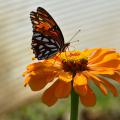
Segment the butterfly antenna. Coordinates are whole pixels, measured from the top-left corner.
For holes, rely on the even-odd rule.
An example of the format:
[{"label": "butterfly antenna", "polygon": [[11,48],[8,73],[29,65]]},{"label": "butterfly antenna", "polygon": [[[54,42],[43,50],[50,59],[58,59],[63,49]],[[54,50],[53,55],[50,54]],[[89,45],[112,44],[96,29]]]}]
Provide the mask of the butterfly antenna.
[{"label": "butterfly antenna", "polygon": [[79,42],[79,40],[74,41],[70,42],[71,43]]},{"label": "butterfly antenna", "polygon": [[69,42],[82,30],[79,29],[72,37],[69,41]]}]

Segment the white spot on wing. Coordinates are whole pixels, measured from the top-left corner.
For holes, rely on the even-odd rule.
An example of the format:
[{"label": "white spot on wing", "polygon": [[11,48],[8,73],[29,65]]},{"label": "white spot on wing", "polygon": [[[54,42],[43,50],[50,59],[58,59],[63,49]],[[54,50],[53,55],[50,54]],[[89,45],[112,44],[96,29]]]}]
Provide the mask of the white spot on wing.
[{"label": "white spot on wing", "polygon": [[57,55],[57,51],[55,52],[54,53],[49,55],[49,57],[51,57],[55,55],[56,53]]},{"label": "white spot on wing", "polygon": [[37,43],[32,43],[32,46],[37,46]]},{"label": "white spot on wing", "polygon": [[52,48],[56,48],[56,46],[55,45],[45,44],[47,47]]},{"label": "white spot on wing", "polygon": [[53,43],[54,43],[56,42],[52,39],[49,40]]},{"label": "white spot on wing", "polygon": [[42,52],[46,50],[44,49],[39,50]]},{"label": "white spot on wing", "polygon": [[38,58],[42,57],[42,53],[38,55]]},{"label": "white spot on wing", "polygon": [[51,51],[58,51],[58,49],[51,49]]},{"label": "white spot on wing", "polygon": [[49,42],[49,39],[45,38],[44,37],[42,41],[47,42]]},{"label": "white spot on wing", "polygon": [[39,17],[38,19],[41,21],[42,19]]},{"label": "white spot on wing", "polygon": [[41,36],[41,34],[39,33],[34,33],[35,34],[32,36],[38,37],[36,36]]},{"label": "white spot on wing", "polygon": [[34,21],[33,20],[34,24],[38,24],[38,21]]},{"label": "white spot on wing", "polygon": [[39,49],[41,49],[45,46],[41,45],[40,44]]},{"label": "white spot on wing", "polygon": [[41,40],[43,38],[41,37],[36,37],[36,40]]},{"label": "white spot on wing", "polygon": [[57,45],[60,49],[60,44],[59,46],[58,42],[56,42]]},{"label": "white spot on wing", "polygon": [[50,51],[46,51],[45,53],[46,54],[44,55],[49,54]]}]

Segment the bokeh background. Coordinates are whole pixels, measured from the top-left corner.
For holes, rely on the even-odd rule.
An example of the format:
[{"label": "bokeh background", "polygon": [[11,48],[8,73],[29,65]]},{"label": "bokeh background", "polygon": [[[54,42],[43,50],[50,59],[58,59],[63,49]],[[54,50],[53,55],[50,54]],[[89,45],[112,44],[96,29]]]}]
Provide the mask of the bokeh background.
[{"label": "bokeh background", "polygon": [[[116,48],[118,51],[120,47],[120,0],[71,0],[67,1],[63,0],[9,0],[11,1],[4,0],[0,0],[0,120],[69,120],[69,111],[70,103],[69,98],[64,100],[59,101],[56,105],[50,108],[44,105],[40,101],[40,92],[32,92],[29,87],[24,88],[23,83],[24,78],[22,77],[22,73],[27,65],[32,62],[32,57],[34,56],[32,53],[31,47],[32,27],[31,22],[29,17],[30,11],[35,10],[39,6],[45,8],[52,16],[56,21],[60,27],[63,33],[66,42],[69,41],[78,29],[81,29],[80,33],[72,41],[80,40],[77,44],[76,42],[71,43],[70,50],[75,49],[79,49],[81,50],[85,48],[102,47]],[[120,97],[115,98],[110,94],[107,96],[103,96],[97,88],[94,88],[96,92],[97,96],[97,105],[91,108],[87,108],[83,107],[80,102],[80,115],[82,120],[120,120]],[[120,85],[117,85],[118,90],[120,91]]]}]

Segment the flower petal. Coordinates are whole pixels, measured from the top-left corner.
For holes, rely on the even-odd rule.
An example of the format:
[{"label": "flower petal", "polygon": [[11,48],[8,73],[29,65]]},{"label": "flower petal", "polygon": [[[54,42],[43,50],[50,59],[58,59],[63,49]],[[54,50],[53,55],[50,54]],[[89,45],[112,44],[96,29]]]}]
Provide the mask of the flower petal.
[{"label": "flower petal", "polygon": [[87,78],[81,73],[77,73],[75,77],[74,78],[74,85],[79,85],[79,86],[83,85],[87,85]]},{"label": "flower petal", "polygon": [[[96,77],[96,76],[92,76],[92,79],[93,79],[94,83],[100,88],[101,91],[106,95],[108,93],[105,87],[104,87],[104,84],[113,93],[114,96],[118,96],[118,93],[116,89],[111,83],[108,82],[107,80],[103,79],[104,78]],[[101,82],[98,82],[98,81],[101,81]],[[103,82],[101,83],[101,82]]]},{"label": "flower petal", "polygon": [[90,70],[89,69],[90,73],[95,74],[100,74],[107,75],[105,74],[112,75],[113,75],[115,70],[111,68],[101,67],[98,68],[94,67],[89,67],[89,64],[88,66]]},{"label": "flower petal", "polygon": [[33,91],[37,91],[40,90],[46,85],[46,81],[44,80],[42,80],[38,77],[40,76],[36,76],[30,75],[26,77],[25,82],[25,87],[28,83],[30,87]]},{"label": "flower petal", "polygon": [[40,69],[42,70],[35,71],[31,71],[33,72],[29,73],[35,76],[37,76],[41,79],[47,82],[47,83],[53,81],[51,80],[55,80],[53,79],[59,75],[59,72],[58,71],[54,71],[50,69],[44,70]]},{"label": "flower petal", "polygon": [[92,106],[96,104],[96,97],[94,93],[90,87],[88,85],[87,87],[87,91],[86,95],[80,95],[80,99],[83,105],[84,104],[86,106]]},{"label": "flower petal", "polygon": [[75,91],[80,95],[85,95],[87,91],[87,89],[86,85],[88,84],[87,79],[82,73],[77,73],[75,77],[74,78],[73,84],[74,88]]},{"label": "flower petal", "polygon": [[43,103],[48,104],[46,105],[50,106],[54,105],[57,101],[57,97],[55,95],[55,91],[56,87],[57,86],[53,85],[50,87],[43,93],[42,98]]},{"label": "flower petal", "polygon": [[118,96],[118,94],[117,90],[111,83],[106,80],[102,78],[100,78],[107,88],[111,91],[114,96]]},{"label": "flower petal", "polygon": [[83,96],[87,94],[87,85],[83,85],[79,86],[80,85],[74,85],[74,89],[76,93]]},{"label": "flower petal", "polygon": [[91,72],[87,72],[87,76],[89,76],[89,79],[94,80],[92,81],[96,84],[97,88],[98,86],[99,88],[104,95],[107,95],[108,94],[107,90],[103,84],[101,79],[98,78],[100,77],[94,76],[96,75],[89,73]]},{"label": "flower petal", "polygon": [[92,49],[86,49],[81,52],[84,54],[84,55],[89,57],[90,60],[92,57],[96,57],[93,55],[96,55],[96,52],[99,51],[100,48],[94,48]]},{"label": "flower petal", "polygon": [[115,51],[115,49],[104,48],[101,48],[97,49],[93,56],[90,57],[89,62],[89,63],[93,63],[91,64],[96,63],[97,63],[101,61],[103,59],[105,58],[103,57],[109,56],[111,54],[116,54]]},{"label": "flower petal", "polygon": [[57,75],[59,73],[52,71],[49,70],[45,71],[40,70],[36,71],[33,71],[26,77],[25,82],[25,87],[28,83],[30,87],[33,91],[37,91],[40,90],[48,83],[54,80],[54,79]]},{"label": "flower petal", "polygon": [[59,76],[59,80],[66,81],[64,82],[68,82],[72,81],[72,74],[71,73],[62,71],[63,72],[60,72]]},{"label": "flower petal", "polygon": [[101,67],[105,67],[117,69],[119,68],[120,62],[119,58],[117,54],[118,53],[112,53],[107,55],[106,54],[103,58],[102,57],[100,61],[98,61],[94,64],[92,64],[92,66]]},{"label": "flower petal", "polygon": [[70,95],[71,87],[71,82],[66,82],[59,80],[57,80],[55,84],[56,87],[55,92],[55,96],[58,98],[64,98],[69,96]]},{"label": "flower petal", "polygon": [[117,69],[119,68],[120,60],[114,59],[110,60],[103,60],[102,62],[95,64],[93,64],[97,67],[102,67],[100,66],[105,67]]},{"label": "flower petal", "polygon": [[112,75],[104,75],[104,76],[112,79],[120,83],[120,73],[118,71],[114,71],[116,72]]},{"label": "flower petal", "polygon": [[27,66],[27,71],[32,72],[30,71],[42,70],[46,70],[47,69],[55,71],[61,70],[61,62],[53,60],[54,59],[48,59],[50,60],[45,60],[41,62],[33,63]]},{"label": "flower petal", "polygon": [[90,62],[94,61],[94,58],[96,61],[96,57],[98,57],[101,51],[101,48],[96,48],[91,54],[90,58],[89,56],[89,60]]}]

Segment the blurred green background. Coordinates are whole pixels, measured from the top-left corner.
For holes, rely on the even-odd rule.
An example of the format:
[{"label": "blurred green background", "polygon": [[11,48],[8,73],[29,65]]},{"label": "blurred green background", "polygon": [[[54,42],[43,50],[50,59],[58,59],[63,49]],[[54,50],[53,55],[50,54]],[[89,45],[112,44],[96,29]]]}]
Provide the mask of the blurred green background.
[{"label": "blurred green background", "polygon": [[[44,104],[39,101],[41,100],[37,100],[29,102],[29,104],[27,104],[17,108],[18,109],[14,109],[10,112],[7,112],[7,114],[3,114],[1,118],[7,120],[69,120],[70,106],[70,98],[66,98],[68,99],[59,100],[54,106],[50,107],[49,107]],[[120,120],[120,107],[119,109],[120,101],[120,97],[114,98],[116,97],[113,97],[109,94],[108,96],[104,96],[101,92],[97,90],[96,92],[97,94],[97,103],[95,106],[91,107],[84,107],[80,102],[79,105],[79,120]]]},{"label": "blurred green background", "polygon": [[[34,56],[31,49],[32,27],[31,22],[29,17],[30,11],[35,10],[39,6],[45,8],[53,17],[60,27],[63,33],[66,42],[70,40],[74,33],[79,29],[82,31],[75,37],[73,41],[79,40],[79,43],[72,43],[69,49],[77,49],[81,50],[87,48],[99,47],[103,47],[116,48],[118,51],[120,47],[120,0],[91,0],[71,0],[67,1],[63,0],[35,0],[31,1],[27,0],[9,0],[11,1],[4,0],[0,0],[0,120],[69,120],[69,113],[70,103],[69,98],[67,99],[58,101],[57,104],[52,107],[48,107],[40,102],[40,96],[41,92],[35,92],[31,91],[29,87],[24,88],[23,81],[22,73],[25,69],[27,65],[33,62],[31,59]],[[113,98],[111,94],[108,96],[103,96],[99,90],[95,87],[94,87],[97,97],[97,104],[93,107],[89,108],[83,107],[80,102],[80,118],[84,120],[120,120],[120,97]],[[120,86],[117,83],[117,87],[120,92]]]}]

